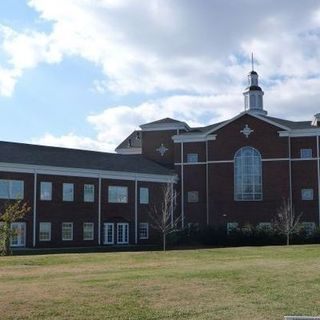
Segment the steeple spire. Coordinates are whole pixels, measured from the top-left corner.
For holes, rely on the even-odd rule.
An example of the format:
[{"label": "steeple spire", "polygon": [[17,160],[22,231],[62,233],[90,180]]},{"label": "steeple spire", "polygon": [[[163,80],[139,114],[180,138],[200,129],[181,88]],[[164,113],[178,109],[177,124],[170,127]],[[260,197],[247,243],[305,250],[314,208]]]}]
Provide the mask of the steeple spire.
[{"label": "steeple spire", "polygon": [[263,109],[263,97],[264,93],[260,87],[258,83],[258,75],[256,71],[254,71],[254,63],[253,52],[251,55],[251,64],[252,70],[249,72],[248,77],[248,87],[244,90],[243,94],[245,99],[244,104],[245,111],[248,111],[252,113],[265,114],[268,112]]}]

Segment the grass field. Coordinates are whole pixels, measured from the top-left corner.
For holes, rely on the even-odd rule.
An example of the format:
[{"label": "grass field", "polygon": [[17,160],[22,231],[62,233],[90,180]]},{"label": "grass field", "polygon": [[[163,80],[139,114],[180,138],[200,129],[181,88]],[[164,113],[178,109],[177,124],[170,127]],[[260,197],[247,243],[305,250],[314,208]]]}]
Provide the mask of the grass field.
[{"label": "grass field", "polygon": [[288,314],[300,314],[315,315],[320,314],[320,245],[309,245],[307,246],[247,248],[236,248],[159,252],[101,253],[66,254],[4,257],[0,257],[0,319],[193,319],[281,319]]}]

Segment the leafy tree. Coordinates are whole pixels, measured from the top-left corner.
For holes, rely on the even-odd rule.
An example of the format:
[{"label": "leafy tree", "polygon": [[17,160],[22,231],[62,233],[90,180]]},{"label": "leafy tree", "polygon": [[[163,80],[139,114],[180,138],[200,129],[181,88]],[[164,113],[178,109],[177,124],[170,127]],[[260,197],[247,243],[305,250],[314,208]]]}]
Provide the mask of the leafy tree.
[{"label": "leafy tree", "polygon": [[302,215],[302,213],[298,214],[297,216],[294,209],[290,204],[289,198],[288,200],[283,199],[282,205],[280,207],[277,212],[277,215],[274,221],[274,225],[275,229],[286,236],[286,244],[289,245],[290,243],[290,235],[296,231],[299,225],[300,219]]},{"label": "leafy tree", "polygon": [[163,250],[164,252],[166,249],[166,241],[167,235],[177,230],[178,225],[180,221],[180,216],[174,218],[174,213],[176,206],[176,198],[177,196],[173,189],[173,186],[169,183],[168,183],[162,187],[161,194],[162,192],[161,202],[151,207],[148,213],[151,220],[151,227],[156,230],[157,230],[162,234]]},{"label": "leafy tree", "polygon": [[18,200],[14,202],[9,202],[5,204],[4,208],[0,212],[0,255],[9,255],[12,253],[10,247],[10,239],[15,236],[17,231],[11,229],[11,223],[23,218],[31,209],[26,202],[22,202],[22,200]]}]

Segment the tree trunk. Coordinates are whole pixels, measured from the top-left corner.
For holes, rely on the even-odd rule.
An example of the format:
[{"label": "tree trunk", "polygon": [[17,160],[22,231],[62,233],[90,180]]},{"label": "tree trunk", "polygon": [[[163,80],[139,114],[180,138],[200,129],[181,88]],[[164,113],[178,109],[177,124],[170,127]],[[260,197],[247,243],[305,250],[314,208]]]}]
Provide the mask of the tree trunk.
[{"label": "tree trunk", "polygon": [[163,232],[163,251],[166,251],[166,234],[167,233]]},{"label": "tree trunk", "polygon": [[287,233],[286,238],[286,244],[289,245],[290,245],[290,233]]}]

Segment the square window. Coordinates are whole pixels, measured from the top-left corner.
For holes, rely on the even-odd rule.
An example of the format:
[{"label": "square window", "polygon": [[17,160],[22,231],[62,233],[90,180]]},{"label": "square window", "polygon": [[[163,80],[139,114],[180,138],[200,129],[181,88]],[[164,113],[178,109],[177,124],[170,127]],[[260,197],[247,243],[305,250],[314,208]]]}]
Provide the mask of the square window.
[{"label": "square window", "polygon": [[310,148],[306,148],[304,149],[300,149],[300,158],[312,158],[312,149]]},{"label": "square window", "polygon": [[40,222],[39,225],[39,241],[51,241],[51,223],[49,222]]},{"label": "square window", "polygon": [[50,182],[41,182],[40,185],[40,200],[47,201],[51,201],[52,199],[52,183]]},{"label": "square window", "polygon": [[109,186],[108,189],[108,202],[111,203],[127,203],[128,201],[128,187],[124,186]]},{"label": "square window", "polygon": [[65,222],[66,223],[62,223],[62,240],[65,241],[72,241],[73,239],[73,223]]},{"label": "square window", "polygon": [[148,204],[149,202],[149,188],[141,187],[140,190],[140,204]]},{"label": "square window", "polygon": [[74,184],[72,183],[63,183],[63,201],[67,201],[70,202],[74,201]]},{"label": "square window", "polygon": [[301,189],[301,196],[302,200],[313,200],[313,189]]},{"label": "square window", "polygon": [[84,202],[94,202],[94,185],[92,184],[84,184]]},{"label": "square window", "polygon": [[83,223],[83,240],[94,240],[94,223]]},{"label": "square window", "polygon": [[198,154],[196,153],[188,153],[187,156],[187,163],[197,163],[198,161]]},{"label": "square window", "polygon": [[147,223],[139,223],[139,238],[142,239],[148,239],[149,237],[149,224]]},{"label": "square window", "polygon": [[194,203],[199,202],[199,192],[197,191],[189,191],[187,194],[187,199],[189,203]]}]

